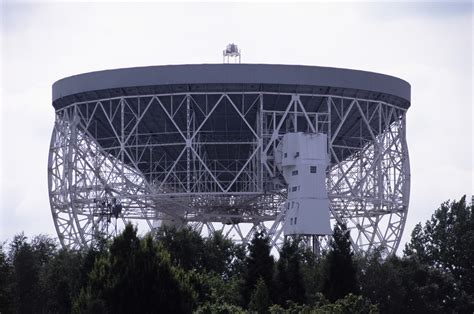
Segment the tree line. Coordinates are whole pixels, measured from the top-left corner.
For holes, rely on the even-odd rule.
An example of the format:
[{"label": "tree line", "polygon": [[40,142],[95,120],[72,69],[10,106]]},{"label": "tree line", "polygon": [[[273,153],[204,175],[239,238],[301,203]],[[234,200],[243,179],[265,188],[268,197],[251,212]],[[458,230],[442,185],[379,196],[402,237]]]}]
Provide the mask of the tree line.
[{"label": "tree line", "polygon": [[416,226],[402,256],[383,256],[383,248],[356,255],[351,249],[349,233],[344,223],[337,224],[328,249],[317,259],[301,239],[292,238],[285,241],[276,259],[272,254],[269,238],[262,232],[256,232],[248,246],[237,245],[217,231],[206,239],[190,228],[175,229],[163,226],[156,234],[139,236],[134,226],[128,224],[121,234],[110,241],[98,236],[88,248],[74,251],[60,248],[55,239],[42,235],[29,239],[21,233],[8,242],[3,243],[0,250],[0,313],[330,313],[472,313],[474,309],[474,206],[467,204],[464,196],[460,201],[445,202],[435,211],[430,220]]}]

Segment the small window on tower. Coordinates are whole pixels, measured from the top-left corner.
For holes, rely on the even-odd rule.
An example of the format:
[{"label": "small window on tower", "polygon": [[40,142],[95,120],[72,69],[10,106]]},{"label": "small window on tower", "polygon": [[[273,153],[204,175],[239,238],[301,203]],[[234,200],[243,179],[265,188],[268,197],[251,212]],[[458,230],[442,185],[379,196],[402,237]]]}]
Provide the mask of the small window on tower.
[{"label": "small window on tower", "polygon": [[293,225],[293,218],[290,218],[290,225]]},{"label": "small window on tower", "polygon": [[295,187],[292,187],[292,192],[298,191],[297,190],[297,186],[293,186]]},{"label": "small window on tower", "polygon": [[310,173],[317,173],[317,167],[315,166],[310,166]]},{"label": "small window on tower", "polygon": [[284,153],[284,158],[287,158],[287,153]]},{"label": "small window on tower", "polygon": [[294,223],[296,226],[297,221],[297,217],[295,217],[294,219]]},{"label": "small window on tower", "polygon": [[292,174],[293,176],[298,175],[298,170],[294,170],[293,172],[292,170]]}]

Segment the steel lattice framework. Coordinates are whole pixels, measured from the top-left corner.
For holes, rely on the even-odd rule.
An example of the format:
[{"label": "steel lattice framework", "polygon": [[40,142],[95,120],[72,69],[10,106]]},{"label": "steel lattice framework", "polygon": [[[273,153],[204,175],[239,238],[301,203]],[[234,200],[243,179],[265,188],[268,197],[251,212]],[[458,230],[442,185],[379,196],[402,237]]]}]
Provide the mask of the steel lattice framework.
[{"label": "steel lattice framework", "polygon": [[191,225],[203,234],[218,230],[238,241],[246,244],[257,230],[267,230],[275,247],[280,245],[283,237],[282,228],[285,212],[286,187],[273,159],[276,147],[284,134],[290,132],[321,132],[328,135],[331,162],[327,174],[327,188],[329,192],[332,222],[345,220],[351,232],[353,247],[359,251],[382,246],[390,253],[397,249],[404,226],[409,202],[410,174],[406,135],[406,108],[386,101],[324,93],[245,91],[179,92],[110,97],[70,103],[56,110],[56,118],[50,146],[48,170],[50,203],[56,229],[63,246],[74,248],[88,245],[98,231],[114,236],[129,220],[152,232],[163,221]]}]

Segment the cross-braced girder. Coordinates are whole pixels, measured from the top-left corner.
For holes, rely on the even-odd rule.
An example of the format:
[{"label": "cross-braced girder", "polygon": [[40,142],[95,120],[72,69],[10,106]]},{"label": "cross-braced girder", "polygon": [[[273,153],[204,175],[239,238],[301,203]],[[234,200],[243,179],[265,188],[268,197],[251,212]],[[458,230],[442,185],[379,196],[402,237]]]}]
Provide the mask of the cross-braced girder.
[{"label": "cross-braced girder", "polygon": [[[383,246],[387,252],[394,252],[399,244],[408,208],[410,175],[405,129],[405,110],[386,102],[332,95],[256,92],[193,92],[119,97],[74,103],[57,111],[51,143],[49,161],[49,189],[53,218],[61,243],[69,247],[87,246],[96,233],[115,234],[130,220],[152,231],[158,221],[172,218],[182,224],[188,223],[204,234],[219,230],[245,244],[256,230],[266,230],[272,238],[272,243],[276,248],[281,243],[286,185],[276,165],[274,154],[283,134],[291,132],[324,133],[328,135],[330,166],[327,170],[327,188],[329,193],[332,222],[345,220],[350,230],[354,248],[360,251]],[[115,206],[120,206],[120,213],[113,212]]]}]

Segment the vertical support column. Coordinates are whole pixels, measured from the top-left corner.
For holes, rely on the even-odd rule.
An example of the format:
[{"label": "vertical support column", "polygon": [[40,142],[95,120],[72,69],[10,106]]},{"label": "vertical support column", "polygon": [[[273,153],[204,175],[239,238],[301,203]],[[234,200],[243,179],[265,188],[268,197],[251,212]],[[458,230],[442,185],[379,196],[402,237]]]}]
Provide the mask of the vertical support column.
[{"label": "vertical support column", "polygon": [[123,97],[120,101],[121,111],[121,131],[120,129],[121,135],[120,145],[121,147],[121,166],[122,176],[124,172],[124,164],[125,144],[125,139],[124,128],[125,124],[124,117],[124,100]]},{"label": "vertical support column", "polygon": [[[332,145],[331,139],[332,137],[332,124],[331,122],[332,118],[331,111],[332,103],[332,99],[329,95],[326,100],[326,103],[327,107],[326,112],[328,113],[327,120],[327,139],[328,137],[327,147],[329,154],[329,159],[328,163],[330,168],[331,166],[332,152],[331,153]],[[328,191],[331,191],[333,187],[332,186],[332,180],[326,180],[327,188]],[[329,205],[331,213],[332,211],[332,206],[330,201]]]},{"label": "vertical support column", "polygon": [[[403,110],[401,118],[401,127],[402,129],[400,133],[401,139],[400,138],[402,152],[400,157],[402,160],[403,181],[404,181],[402,190],[403,196],[403,203],[408,207],[410,196],[410,182],[411,178],[410,171],[410,165],[409,154],[406,137],[406,111]],[[407,216],[406,211],[401,222],[401,231],[403,231]],[[401,238],[399,238],[397,243],[394,250],[396,250],[399,244]]]},{"label": "vertical support column", "polygon": [[266,156],[264,156],[263,138],[264,127],[263,122],[264,116],[263,109],[264,111],[263,94],[259,94],[259,113],[258,111],[259,126],[257,130],[259,138],[260,152],[260,159],[257,163],[258,169],[257,176],[258,174],[258,187],[260,191],[263,191],[263,180],[264,182],[263,173],[264,169],[263,164],[263,162],[266,162]]},{"label": "vertical support column", "polygon": [[[332,114],[331,115],[332,105],[332,97],[328,97],[327,99],[327,103],[328,121],[328,128],[327,132],[328,140],[332,139],[332,118],[331,120]],[[331,144],[332,146],[332,143],[328,143]],[[330,151],[330,146],[329,149]]]},{"label": "vertical support column", "polygon": [[78,228],[81,244],[85,244],[86,242],[83,231],[77,223],[77,214],[76,201],[75,181],[75,177],[77,169],[76,158],[78,157],[76,156],[78,149],[78,140],[77,125],[79,124],[79,120],[77,104],[75,104],[69,114],[70,139],[67,145],[67,164],[64,169],[67,174],[67,191],[70,204],[70,209],[72,213],[71,220],[70,224],[72,225],[74,219]]},{"label": "vertical support column", "polygon": [[294,114],[293,121],[293,126],[295,134],[297,131],[298,133],[297,122],[297,115],[298,109],[297,105],[298,105],[299,96],[295,94],[295,95],[292,96],[293,106],[293,116]]},{"label": "vertical support column", "polygon": [[191,121],[190,116],[191,118],[190,111],[190,96],[188,93],[186,96],[186,160],[187,164],[186,181],[186,187],[187,193],[190,193],[190,170],[191,172],[190,165],[190,147],[191,143],[189,142],[191,141],[190,136],[190,127]]},{"label": "vertical support column", "polygon": [[320,129],[319,126],[319,113],[316,113],[315,116],[315,129],[316,133],[317,133],[321,132],[318,130]]},{"label": "vertical support column", "polygon": [[321,248],[319,240],[319,236],[317,235],[312,235],[312,251],[314,255],[318,258],[321,256]]},{"label": "vertical support column", "polygon": [[[195,190],[196,192],[196,186],[199,190],[200,189],[198,184],[197,184],[196,180],[200,181],[200,177],[198,173],[198,169],[196,167],[196,157],[194,153],[191,153],[192,165],[192,178],[193,182],[192,182],[195,186],[194,192]],[[191,124],[190,122],[191,128],[189,137],[190,135],[195,133],[196,127],[196,117],[195,112],[193,109],[190,114],[191,114]]]},{"label": "vertical support column", "polygon": [[[272,126],[272,134],[275,134],[276,132],[277,127],[276,120],[276,113],[277,112],[273,111]],[[270,138],[270,141],[274,140],[273,141],[271,145],[273,146],[272,149],[273,153],[274,152],[276,151],[277,143],[273,138]],[[273,162],[272,167],[272,169],[271,169],[274,175],[276,172],[276,164],[277,163]]]},{"label": "vertical support column", "polygon": [[[380,201],[378,206],[381,206],[382,200],[384,199],[383,182],[382,160],[383,158],[381,149],[384,139],[384,135],[379,135],[379,140],[374,143],[374,156],[376,165],[375,170],[377,174],[376,183],[377,188],[376,196]],[[377,106],[378,108],[379,130],[378,134],[382,134],[382,106],[379,102]]]}]

